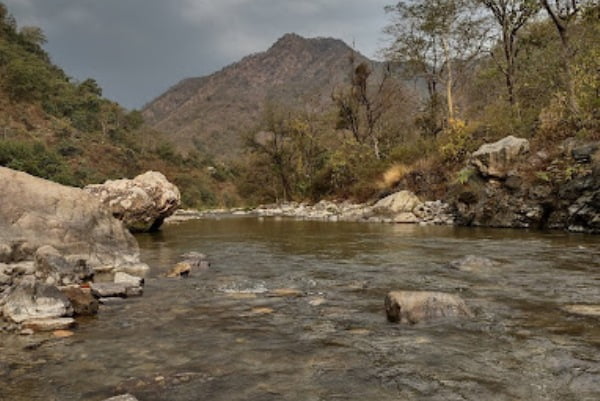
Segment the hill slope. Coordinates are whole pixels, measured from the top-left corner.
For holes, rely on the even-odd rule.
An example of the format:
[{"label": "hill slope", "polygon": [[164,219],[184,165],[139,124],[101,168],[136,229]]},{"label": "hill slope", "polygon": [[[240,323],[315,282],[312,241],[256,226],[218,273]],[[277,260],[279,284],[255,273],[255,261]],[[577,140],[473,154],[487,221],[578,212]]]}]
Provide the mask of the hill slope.
[{"label": "hill slope", "polygon": [[[332,103],[331,96],[333,89],[349,79],[349,57],[354,51],[341,40],[326,38],[307,39],[295,34],[286,34],[267,51],[249,56],[207,77],[185,79],[146,106],[142,111],[146,121],[155,128],[168,133],[172,142],[179,150],[186,151],[195,147],[217,155],[234,155],[241,147],[240,135],[255,126],[266,101],[291,107],[304,105],[308,101],[324,108]],[[359,54],[356,61],[368,60]]]}]

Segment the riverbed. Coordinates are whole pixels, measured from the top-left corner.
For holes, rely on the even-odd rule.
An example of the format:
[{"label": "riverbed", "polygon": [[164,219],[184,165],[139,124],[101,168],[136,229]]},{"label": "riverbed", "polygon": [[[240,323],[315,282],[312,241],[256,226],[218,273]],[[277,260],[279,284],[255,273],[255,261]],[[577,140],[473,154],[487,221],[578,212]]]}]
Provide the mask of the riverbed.
[{"label": "riverbed", "polygon": [[[138,235],[143,260],[152,267],[143,297],[104,307],[97,317],[81,320],[74,336],[58,340],[45,335],[3,337],[0,346],[0,401],[99,401],[110,396],[130,392],[141,401],[244,400],[478,400],[596,401],[600,399],[600,317],[576,315],[563,309],[570,304],[600,304],[600,238],[567,233],[388,224],[310,222],[283,219],[215,218],[166,225],[159,233]],[[438,290],[460,295],[474,312],[473,318],[407,326],[388,323],[382,301],[389,290]],[[187,279],[169,279],[160,277],[188,251],[205,252],[212,263],[208,271],[194,273]],[[498,262],[495,266],[471,273],[447,268],[447,263],[466,255],[485,256]]]}]

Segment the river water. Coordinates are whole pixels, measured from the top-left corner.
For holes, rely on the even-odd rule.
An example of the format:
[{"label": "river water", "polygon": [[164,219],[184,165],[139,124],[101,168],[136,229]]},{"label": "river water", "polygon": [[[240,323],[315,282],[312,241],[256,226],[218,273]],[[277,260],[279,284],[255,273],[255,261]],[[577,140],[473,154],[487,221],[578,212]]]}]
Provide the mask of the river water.
[{"label": "river water", "polygon": [[[569,314],[561,308],[570,304],[600,304],[600,239],[596,236],[504,230],[353,223],[329,223],[247,218],[228,218],[193,221],[164,227],[160,233],[138,236],[144,261],[153,267],[143,297],[102,308],[98,317],[81,320],[73,338],[55,339],[45,335],[0,338],[0,401],[96,401],[129,391],[141,401],[244,400],[474,400],[600,400],[600,318]],[[386,322],[383,301],[388,290],[440,290],[460,295],[476,314],[472,319],[403,326]],[[189,279],[168,279],[159,277],[187,251],[205,252],[213,264],[208,271],[194,273]],[[469,254],[489,257],[499,262],[497,266],[478,272],[463,272],[446,268],[445,263]]]}]

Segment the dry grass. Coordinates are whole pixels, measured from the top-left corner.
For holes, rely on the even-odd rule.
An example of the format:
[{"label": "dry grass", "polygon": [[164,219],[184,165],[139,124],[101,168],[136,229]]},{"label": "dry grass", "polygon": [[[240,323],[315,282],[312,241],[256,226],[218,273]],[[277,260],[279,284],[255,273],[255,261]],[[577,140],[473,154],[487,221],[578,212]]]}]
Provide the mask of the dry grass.
[{"label": "dry grass", "polygon": [[382,175],[381,179],[378,182],[378,188],[382,190],[385,189],[390,189],[398,185],[400,182],[412,169],[411,167],[401,163],[397,163],[388,168]]}]

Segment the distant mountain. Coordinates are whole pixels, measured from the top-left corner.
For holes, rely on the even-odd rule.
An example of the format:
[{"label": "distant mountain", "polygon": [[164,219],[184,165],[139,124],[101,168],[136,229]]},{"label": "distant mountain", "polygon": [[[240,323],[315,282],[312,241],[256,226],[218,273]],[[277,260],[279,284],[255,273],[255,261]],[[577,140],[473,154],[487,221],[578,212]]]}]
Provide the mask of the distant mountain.
[{"label": "distant mountain", "polygon": [[[301,105],[310,99],[312,103],[325,107],[332,104],[331,96],[333,89],[349,79],[349,58],[353,50],[341,40],[329,38],[317,38],[307,39],[295,34],[286,34],[265,52],[251,55],[209,76],[185,79],[151,102],[143,110],[143,116],[152,127],[168,134],[171,141],[181,151],[197,148],[218,156],[233,156],[242,148],[241,135],[255,126],[260,118],[262,109],[267,101],[292,107]],[[355,57],[358,61],[368,60],[358,53]]]}]

